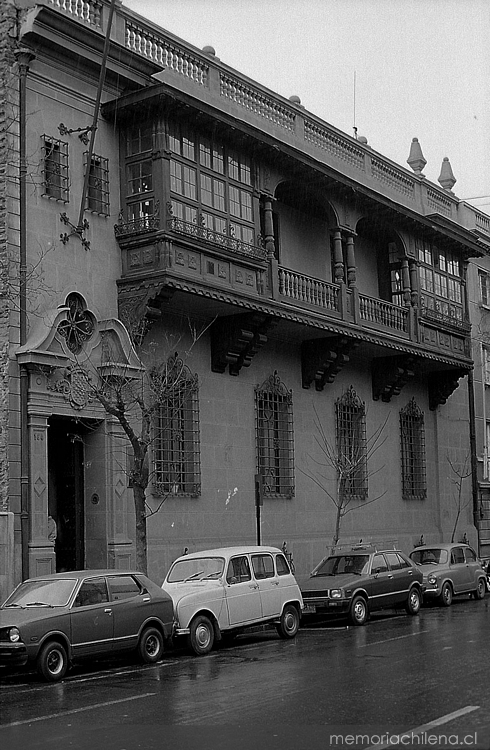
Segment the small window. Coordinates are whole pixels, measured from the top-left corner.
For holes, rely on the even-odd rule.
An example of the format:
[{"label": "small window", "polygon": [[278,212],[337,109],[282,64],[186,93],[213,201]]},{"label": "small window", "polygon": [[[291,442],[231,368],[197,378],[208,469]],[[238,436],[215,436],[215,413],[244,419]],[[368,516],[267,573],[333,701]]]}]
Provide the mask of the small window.
[{"label": "small window", "polygon": [[87,606],[108,602],[108,595],[106,582],[105,578],[99,578],[97,579],[87,579],[82,585],[78,593],[74,603],[74,607]]},{"label": "small window", "polygon": [[277,572],[278,576],[287,575],[291,573],[289,566],[285,558],[281,553],[276,556],[276,564]]},{"label": "small window", "polygon": [[391,569],[392,570],[397,570],[401,568],[399,556],[395,553],[386,553],[386,558]]},{"label": "small window", "polygon": [[399,567],[402,569],[412,567],[409,561],[407,560],[402,556],[398,554],[397,555],[399,562]]},{"label": "small window", "polygon": [[490,303],[490,285],[489,276],[487,273],[480,271],[479,274],[480,297],[480,302],[487,307]]},{"label": "small window", "polygon": [[251,580],[251,574],[248,560],[246,556],[231,558],[228,568],[227,577],[226,579],[228,583],[236,583],[245,582]]},{"label": "small window", "polygon": [[43,135],[42,138],[43,145],[42,147],[44,164],[43,168],[44,190],[43,195],[58,200],[65,202],[69,202],[69,183],[68,160],[68,144],[60,140]]},{"label": "small window", "polygon": [[471,563],[477,562],[477,558],[476,554],[472,548],[465,548],[464,550],[466,562]]},{"label": "small window", "polygon": [[260,555],[252,555],[252,565],[255,577],[258,580],[275,577],[274,566],[272,556],[267,554],[262,554]]},{"label": "small window", "polygon": [[141,589],[139,585],[132,576],[112,576],[108,578],[109,589],[112,601],[118,601],[118,600],[131,598],[141,593]]},{"label": "small window", "polygon": [[464,552],[463,548],[459,547],[452,549],[451,556],[451,564],[461,564],[465,562],[464,556]]},{"label": "small window", "polygon": [[[110,212],[109,207],[109,180],[108,159],[97,155],[92,155],[88,181],[88,190],[86,198],[86,209],[102,215],[108,216]],[[85,170],[87,166],[88,151],[84,155]]]},{"label": "small window", "polygon": [[373,559],[372,570],[372,574],[376,574],[384,572],[388,570],[386,561],[384,555],[380,554],[376,554]]}]

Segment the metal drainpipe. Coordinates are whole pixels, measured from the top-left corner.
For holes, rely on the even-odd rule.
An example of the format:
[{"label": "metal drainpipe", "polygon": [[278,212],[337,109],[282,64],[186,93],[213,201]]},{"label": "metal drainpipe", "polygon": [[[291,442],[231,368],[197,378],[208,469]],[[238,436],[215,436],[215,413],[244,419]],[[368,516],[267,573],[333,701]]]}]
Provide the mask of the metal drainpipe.
[{"label": "metal drainpipe", "polygon": [[[27,263],[26,216],[26,178],[27,174],[26,151],[26,93],[29,65],[35,56],[30,50],[21,48],[15,51],[19,72],[19,208],[20,220],[19,243],[19,307],[20,311],[19,326],[20,347],[26,342],[27,334],[27,307],[26,303],[27,293],[26,285]],[[28,551],[29,535],[29,451],[27,403],[28,399],[28,374],[25,367],[20,367],[20,407],[21,423],[20,427],[21,437],[21,510],[20,516],[21,530],[21,547],[22,579],[25,580],[29,575],[29,555]]]}]

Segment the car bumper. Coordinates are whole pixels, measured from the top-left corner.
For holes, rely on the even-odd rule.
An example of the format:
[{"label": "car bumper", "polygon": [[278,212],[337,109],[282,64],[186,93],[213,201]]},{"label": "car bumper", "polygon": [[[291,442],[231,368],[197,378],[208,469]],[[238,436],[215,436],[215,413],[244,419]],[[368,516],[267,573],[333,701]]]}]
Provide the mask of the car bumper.
[{"label": "car bumper", "polygon": [[20,643],[0,643],[0,665],[5,666],[22,666],[26,664],[28,659],[27,650],[24,644]]},{"label": "car bumper", "polygon": [[423,593],[424,599],[433,599],[439,597],[441,594],[441,587],[437,586],[433,586],[429,584],[425,584],[423,588]]},{"label": "car bumper", "polygon": [[327,599],[325,600],[304,600],[304,608],[302,614],[303,616],[314,615],[327,615],[344,614],[348,612],[350,607],[351,601],[350,599],[341,599],[337,600],[333,599]]}]

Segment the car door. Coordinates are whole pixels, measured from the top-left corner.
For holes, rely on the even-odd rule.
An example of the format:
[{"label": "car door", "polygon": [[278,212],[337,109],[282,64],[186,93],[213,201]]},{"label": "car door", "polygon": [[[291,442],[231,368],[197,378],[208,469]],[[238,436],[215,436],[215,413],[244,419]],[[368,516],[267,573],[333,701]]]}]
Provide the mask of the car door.
[{"label": "car door", "polygon": [[399,555],[395,552],[386,552],[385,556],[389,565],[393,578],[393,601],[395,605],[405,603],[407,599],[409,590],[413,581],[413,569],[411,565]]},{"label": "car door", "polygon": [[260,620],[262,616],[260,593],[258,583],[252,576],[249,561],[247,555],[238,555],[231,558],[228,565],[226,577],[226,599],[230,626],[236,626]]},{"label": "car door", "polygon": [[78,657],[98,654],[112,650],[113,640],[113,622],[112,609],[108,600],[107,586],[105,577],[95,577],[83,581],[70,611],[71,629],[71,640],[74,656]]},{"label": "car door", "polygon": [[151,595],[147,592],[143,592],[141,587],[132,575],[121,575],[109,576],[107,580],[110,594],[110,605],[112,609],[113,625],[114,650],[124,650],[136,647],[140,628],[146,618],[151,602]]},{"label": "car door", "polygon": [[371,609],[381,608],[393,606],[394,591],[393,574],[389,569],[384,553],[376,553],[373,557],[371,569],[371,581],[370,604]]},{"label": "car door", "polygon": [[469,587],[472,591],[477,586],[478,578],[482,576],[482,569],[480,563],[474,550],[470,547],[464,548],[465,560],[469,573]]},{"label": "car door", "polygon": [[279,588],[279,578],[276,572],[273,558],[271,554],[260,553],[251,555],[252,568],[255,579],[259,587],[262,616],[267,617],[278,616],[281,612],[281,596]]},{"label": "car door", "polygon": [[470,587],[470,579],[471,573],[468,565],[465,559],[464,548],[458,546],[451,549],[449,569],[450,569],[450,576],[453,582],[454,590],[456,594],[466,592]]}]

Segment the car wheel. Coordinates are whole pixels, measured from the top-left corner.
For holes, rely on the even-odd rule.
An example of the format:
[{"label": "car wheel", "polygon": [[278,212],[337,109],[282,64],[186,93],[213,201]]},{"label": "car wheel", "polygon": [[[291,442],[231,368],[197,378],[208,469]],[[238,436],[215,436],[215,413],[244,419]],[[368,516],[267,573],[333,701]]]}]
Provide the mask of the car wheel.
[{"label": "car wheel", "polygon": [[409,591],[408,599],[406,605],[406,610],[409,615],[418,615],[421,607],[421,596],[419,590],[414,587]]},{"label": "car wheel", "polygon": [[486,591],[486,582],[483,578],[479,578],[478,581],[477,587],[474,593],[474,598],[478,600],[480,600],[484,598]]},{"label": "car wheel", "polygon": [[453,591],[450,583],[446,582],[443,585],[439,599],[440,604],[447,607],[451,606],[453,598]]},{"label": "car wheel", "polygon": [[350,609],[349,616],[350,622],[354,625],[360,626],[365,624],[368,618],[369,613],[368,606],[366,601],[363,597],[359,595],[354,597]]},{"label": "car wheel", "polygon": [[289,604],[284,607],[279,623],[276,625],[276,629],[280,637],[286,639],[295,637],[299,628],[300,620],[297,608],[293,604]]},{"label": "car wheel", "polygon": [[156,627],[148,627],[142,632],[137,648],[139,656],[143,662],[151,664],[160,660],[164,650],[164,639],[161,632]]},{"label": "car wheel", "polygon": [[188,638],[190,648],[198,655],[204,655],[211,651],[214,643],[214,629],[210,619],[203,615],[201,615],[194,618],[190,625],[190,632]]},{"label": "car wheel", "polygon": [[52,682],[60,680],[64,677],[68,668],[68,659],[65,647],[60,642],[50,641],[44,645],[38,655],[36,664],[37,670],[46,680]]}]

